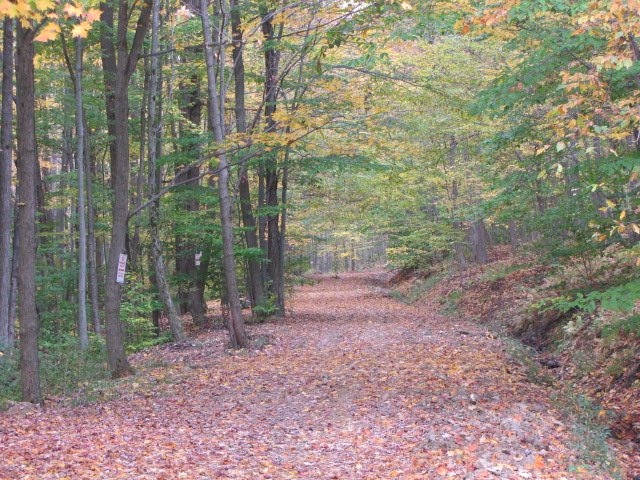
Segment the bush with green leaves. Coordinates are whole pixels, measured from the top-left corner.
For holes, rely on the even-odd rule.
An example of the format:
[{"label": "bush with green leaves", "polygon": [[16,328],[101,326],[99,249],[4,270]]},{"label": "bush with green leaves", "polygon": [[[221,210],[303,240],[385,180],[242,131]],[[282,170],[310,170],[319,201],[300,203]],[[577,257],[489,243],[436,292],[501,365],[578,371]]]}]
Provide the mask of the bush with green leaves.
[{"label": "bush with green leaves", "polygon": [[[40,343],[40,366],[41,384],[44,396],[69,395],[83,386],[96,381],[109,378],[109,373],[106,361],[106,348],[104,338],[91,335],[88,350],[80,350],[78,346],[78,338],[72,335],[56,336],[55,341],[42,339]],[[0,356],[0,410],[9,401],[20,401],[20,392],[19,356],[17,350],[5,349]]]},{"label": "bush with green leaves", "polygon": [[0,348],[0,411],[4,409],[7,401],[17,401],[20,397],[19,370],[18,360],[19,356],[17,350],[7,346]]},{"label": "bush with green leaves", "polygon": [[276,303],[274,296],[269,296],[260,302],[253,308],[253,312],[255,316],[259,319],[265,319],[273,315],[278,311]]},{"label": "bush with green leaves", "polygon": [[159,337],[160,333],[152,321],[153,311],[164,308],[162,304],[157,297],[156,292],[137,279],[134,275],[128,275],[127,279],[126,290],[120,313],[125,325],[126,346],[128,350],[133,351],[137,350],[147,345]]},{"label": "bush with green leaves", "polygon": [[106,361],[106,345],[103,337],[90,336],[89,348],[83,351],[78,348],[78,340],[76,336],[69,335],[58,339],[54,344],[46,341],[41,342],[40,368],[43,390],[50,395],[68,395],[84,385],[97,380],[109,378],[109,373]]}]

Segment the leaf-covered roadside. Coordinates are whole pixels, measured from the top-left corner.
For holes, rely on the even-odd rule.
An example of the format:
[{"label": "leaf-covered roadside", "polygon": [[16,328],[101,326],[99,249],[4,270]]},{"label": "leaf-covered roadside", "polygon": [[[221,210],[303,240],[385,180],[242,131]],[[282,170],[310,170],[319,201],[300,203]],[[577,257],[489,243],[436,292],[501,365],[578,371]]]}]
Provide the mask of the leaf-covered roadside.
[{"label": "leaf-covered roadside", "polygon": [[433,310],[406,305],[391,299],[375,274],[348,274],[339,279],[325,278],[317,285],[300,288],[287,321],[253,327],[253,338],[269,339],[266,346],[248,353],[225,353],[222,332],[205,333],[183,349],[165,346],[138,357],[139,377],[125,381],[121,397],[84,406],[51,405],[44,411],[15,409],[0,416],[0,478],[274,478],[354,479],[377,478],[423,479],[428,478],[598,479],[615,478],[577,455],[571,427],[549,403],[550,390],[529,382],[523,367],[509,356],[503,343],[479,327],[440,316]]},{"label": "leaf-covered roadside", "polygon": [[553,386],[555,400],[563,411],[579,420],[579,428],[586,428],[589,438],[584,445],[593,457],[603,454],[608,440],[618,452],[619,461],[625,465],[634,480],[640,472],[640,382],[637,375],[640,364],[638,328],[638,296],[634,289],[637,282],[637,270],[635,262],[620,254],[621,249],[612,247],[586,264],[575,259],[562,265],[551,265],[541,262],[539,257],[504,247],[498,247],[491,250],[491,263],[446,275],[446,264],[440,266],[443,271],[401,272],[393,278],[395,294],[417,306],[439,310],[446,314],[475,321],[511,340],[514,351],[525,365],[532,380]]}]

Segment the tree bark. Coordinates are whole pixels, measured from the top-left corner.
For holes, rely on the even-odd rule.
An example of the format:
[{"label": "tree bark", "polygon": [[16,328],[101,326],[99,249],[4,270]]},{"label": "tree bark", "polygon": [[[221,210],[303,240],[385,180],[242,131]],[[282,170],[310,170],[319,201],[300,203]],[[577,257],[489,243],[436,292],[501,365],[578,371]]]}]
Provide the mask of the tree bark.
[{"label": "tree bark", "polygon": [[[239,6],[236,0],[230,0],[233,47],[232,53],[234,69],[234,91],[235,107],[236,129],[238,133],[247,133],[245,99],[245,71],[243,53],[243,36]],[[255,218],[253,213],[248,175],[248,160],[241,165],[239,176],[239,196],[246,246],[250,249],[259,249]],[[261,262],[252,256],[247,260],[248,274],[248,287],[251,304],[253,308],[263,301],[263,288],[261,268]]]},{"label": "tree bark", "polygon": [[[133,370],[128,361],[124,346],[124,330],[120,315],[120,285],[116,280],[119,257],[126,251],[129,190],[129,139],[128,116],[129,110],[128,85],[139,59],[143,40],[149,25],[151,10],[150,2],[142,5],[135,32],[130,50],[127,43],[128,21],[130,16],[129,3],[125,0],[119,0],[118,5],[118,24],[115,42],[117,59],[116,64],[115,89],[113,99],[115,125],[113,141],[115,147],[111,149],[114,156],[112,160],[112,184],[114,189],[113,220],[107,268],[107,277],[105,283],[105,322],[107,341],[108,364],[113,377],[118,378],[132,374]],[[107,99],[107,109],[109,109],[109,99]]]},{"label": "tree bark", "polygon": [[[454,219],[453,224],[454,228],[458,230],[462,230],[462,222],[454,218],[457,216],[457,202],[459,191],[458,181],[454,178],[452,185],[450,194],[451,198],[451,214]],[[467,266],[464,250],[464,244],[459,241],[455,241],[453,247],[460,271],[466,270]],[[458,143],[454,135],[452,136],[448,154],[449,164],[452,170],[455,166],[455,162]],[[451,173],[455,175],[455,171]]]},{"label": "tree bark", "polygon": [[115,27],[113,4],[117,0],[106,0],[100,4],[101,12],[100,40],[101,50],[101,58],[103,73],[105,104],[105,109],[107,120],[107,131],[109,138],[109,152],[111,176],[110,179],[112,190],[114,187],[115,176],[113,174],[115,170],[116,148],[116,144],[115,139],[116,135],[115,102],[115,85],[117,73],[116,60],[116,51],[114,37],[114,25]]},{"label": "tree bark", "polygon": [[519,234],[518,227],[515,220],[509,220],[508,229],[510,243],[514,251],[518,250],[520,241],[519,240]]},{"label": "tree bark", "polygon": [[281,216],[279,238],[279,267],[278,274],[281,278],[277,284],[276,296],[278,300],[278,305],[281,305],[283,315],[284,314],[285,302],[285,273],[286,251],[287,207],[288,184],[289,166],[289,150],[287,150],[284,161],[281,186]]},{"label": "tree bark", "polygon": [[483,265],[488,263],[488,253],[487,249],[488,241],[488,234],[483,219],[478,219],[473,224],[471,228],[474,258],[477,263]]},{"label": "tree bark", "polygon": [[[152,23],[152,29],[151,66],[149,79],[148,112],[149,117],[148,148],[149,191],[152,196],[158,193],[160,186],[157,164],[157,150],[160,125],[158,121],[157,108],[157,99],[161,91],[158,87],[158,81],[159,59],[157,54],[159,50],[158,32],[159,26],[160,0],[153,0]],[[185,338],[182,323],[174,305],[167,279],[166,268],[162,252],[162,246],[158,230],[159,214],[159,200],[151,204],[150,215],[150,226],[152,242],[152,253],[155,271],[155,281],[162,301],[165,307],[173,337],[176,342],[182,342]]]},{"label": "tree bark", "polygon": [[2,82],[2,95],[0,129],[0,139],[2,151],[0,170],[0,347],[6,345],[11,346],[14,341],[10,324],[10,301],[12,252],[11,247],[11,234],[13,219],[11,191],[13,135],[13,78],[14,60],[13,43],[14,39],[13,28],[14,20],[7,17],[3,22]]},{"label": "tree bark", "polygon": [[76,46],[75,87],[76,111],[76,134],[77,140],[76,161],[78,188],[78,231],[79,235],[78,262],[79,266],[78,277],[78,331],[81,350],[85,350],[89,347],[86,297],[87,291],[87,239],[85,197],[85,166],[84,153],[85,144],[82,79],[83,59],[83,42],[81,37],[76,37]]},{"label": "tree bark", "polygon": [[17,31],[16,76],[17,156],[18,201],[19,211],[17,226],[20,242],[18,250],[19,268],[17,281],[18,285],[18,300],[20,320],[20,355],[22,399],[27,402],[41,403],[39,374],[38,343],[38,319],[36,307],[36,236],[35,219],[37,199],[36,192],[37,159],[36,152],[35,117],[34,30],[18,22]]},{"label": "tree bark", "polygon": [[9,337],[14,339],[15,344],[15,329],[17,314],[17,294],[18,290],[17,285],[17,281],[19,265],[18,251],[19,243],[18,218],[19,210],[18,203],[17,200],[14,204],[14,225],[16,226],[13,233],[12,252],[12,259],[10,285],[9,306]]},{"label": "tree bark", "polygon": [[[268,281],[272,293],[275,297],[277,313],[284,316],[284,298],[277,293],[284,289],[280,257],[281,248],[280,243],[278,183],[279,179],[277,161],[275,155],[269,153],[265,162],[265,188],[266,204],[268,211],[266,227],[267,231]],[[264,51],[265,71],[265,98],[264,107],[266,123],[265,133],[275,132],[276,123],[273,117],[276,112],[278,85],[278,73],[280,54],[273,44],[276,38],[272,19],[273,13],[264,11],[262,15],[262,31],[266,47]]]},{"label": "tree bark", "polygon": [[[263,166],[260,166],[258,170],[258,206],[257,210],[258,218],[258,236],[259,246],[265,256],[267,254],[268,246],[266,235],[267,229],[267,218],[264,211],[266,205],[265,184],[265,175]],[[268,281],[266,264],[261,266],[261,281],[263,293],[263,297],[268,289]]]},{"label": "tree bark", "polygon": [[[245,330],[238,290],[233,244],[233,225],[232,221],[229,188],[229,168],[225,154],[220,154],[218,168],[218,187],[223,243],[223,262],[229,310],[227,325],[230,336],[231,346],[235,348],[244,348],[250,346]],[[201,15],[204,37],[204,48],[207,71],[208,101],[208,127],[212,132],[217,143],[222,143],[224,139],[224,127],[222,123],[221,110],[218,94],[215,57],[213,47],[213,39],[209,17],[207,0],[200,0]],[[218,27],[218,32],[224,32],[224,24]]]},{"label": "tree bark", "polygon": [[88,255],[89,295],[91,305],[93,328],[95,334],[99,336],[102,332],[101,326],[99,293],[98,258],[97,245],[95,231],[95,212],[93,200],[93,178],[91,166],[93,162],[89,159],[93,156],[89,139],[89,133],[87,128],[86,115],[84,119],[85,141],[85,164],[87,211],[87,233]]},{"label": "tree bark", "polygon": [[[198,248],[196,243],[179,236],[176,240],[177,253],[176,258],[176,270],[186,280],[186,289],[182,286],[179,293],[181,302],[181,311],[185,313],[189,312],[195,324],[200,325],[205,324],[206,303],[204,299],[204,289],[205,285],[202,273],[195,264],[195,254]],[[200,77],[196,74],[191,76],[190,80],[186,83],[181,84],[180,88],[183,95],[182,109],[192,128],[201,126],[202,104],[200,97]],[[192,180],[184,184],[186,188],[199,186],[200,166],[193,166],[182,170],[177,181]],[[200,210],[200,202],[193,197],[185,202],[184,207],[188,212],[196,212]],[[188,155],[200,157],[202,153],[200,146],[186,145],[185,150]],[[187,57],[183,61],[188,62]]]}]

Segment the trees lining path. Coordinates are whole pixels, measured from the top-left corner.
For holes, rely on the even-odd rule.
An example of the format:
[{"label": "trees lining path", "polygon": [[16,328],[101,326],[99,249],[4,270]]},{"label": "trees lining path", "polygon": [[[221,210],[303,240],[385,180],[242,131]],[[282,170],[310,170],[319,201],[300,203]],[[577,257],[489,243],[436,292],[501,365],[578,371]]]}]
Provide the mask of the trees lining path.
[{"label": "trees lining path", "polygon": [[606,479],[608,474],[586,470],[569,423],[550,403],[551,389],[530,383],[523,367],[510,358],[503,343],[478,326],[437,315],[432,310],[405,305],[388,296],[378,273],[362,273],[322,279],[319,284],[299,288],[292,302],[292,310],[286,320],[250,328],[255,343],[264,346],[247,353],[225,352],[226,335],[223,331],[208,332],[183,345],[168,345],[134,357],[138,375],[104,389],[105,398],[82,406],[51,402],[45,411],[15,408],[0,417],[0,478],[13,478],[268,479],[433,479],[444,478],[485,479]]}]

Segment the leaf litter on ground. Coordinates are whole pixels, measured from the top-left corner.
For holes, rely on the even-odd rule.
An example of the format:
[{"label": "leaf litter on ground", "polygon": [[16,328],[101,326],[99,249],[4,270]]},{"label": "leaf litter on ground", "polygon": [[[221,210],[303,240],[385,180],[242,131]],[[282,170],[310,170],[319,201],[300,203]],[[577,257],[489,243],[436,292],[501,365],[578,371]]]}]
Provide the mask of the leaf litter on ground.
[{"label": "leaf litter on ground", "polygon": [[572,430],[550,401],[551,389],[529,382],[525,369],[511,358],[502,342],[475,324],[437,315],[437,307],[407,305],[391,298],[381,286],[382,272],[368,272],[321,278],[317,285],[300,287],[291,301],[292,307],[286,319],[249,327],[250,335],[261,340],[262,348],[239,352],[227,351],[224,331],[204,332],[180,346],[164,345],[133,357],[139,373],[114,385],[117,394],[83,405],[52,401],[46,408],[0,414],[0,479],[108,478],[113,479],[448,479],[617,479],[612,466],[609,472],[581,457],[571,435]]}]

